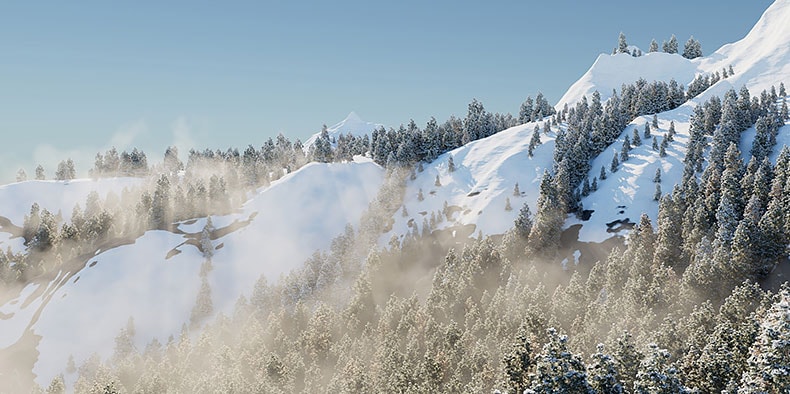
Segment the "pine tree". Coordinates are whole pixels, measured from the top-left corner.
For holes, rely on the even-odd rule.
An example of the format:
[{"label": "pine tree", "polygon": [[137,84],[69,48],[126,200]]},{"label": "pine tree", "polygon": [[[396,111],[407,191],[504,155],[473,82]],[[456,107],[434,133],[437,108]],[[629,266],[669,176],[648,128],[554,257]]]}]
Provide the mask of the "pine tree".
[{"label": "pine tree", "polygon": [[652,39],[649,45],[649,52],[658,52],[659,48],[658,49],[658,44],[655,39]]},{"label": "pine tree", "polygon": [[534,221],[532,229],[529,233],[528,247],[530,251],[538,253],[549,254],[554,253],[559,245],[562,224],[565,220],[566,207],[562,205],[561,199],[554,185],[553,177],[545,170],[540,186],[540,194],[537,204],[538,209]]},{"label": "pine tree", "polygon": [[434,185],[437,187],[441,187],[442,185],[440,181],[439,175],[436,175],[435,181]]},{"label": "pine tree", "polygon": [[654,183],[660,183],[661,181],[661,169],[659,166],[656,170],[653,180]]},{"label": "pine tree", "polygon": [[593,192],[598,190],[598,178],[596,177],[594,177],[591,184],[591,191],[593,191]]},{"label": "pine tree", "polygon": [[685,44],[684,50],[682,56],[688,59],[692,59],[703,56],[702,50],[699,41],[695,40],[692,35]]},{"label": "pine tree", "polygon": [[525,330],[521,329],[516,342],[512,347],[504,356],[503,361],[509,392],[517,393],[521,393],[528,389],[530,382],[530,374],[535,364],[534,356],[532,354],[532,346],[526,334]]},{"label": "pine tree", "polygon": [[422,201],[424,200],[424,196],[422,188],[421,187],[418,191],[417,199],[418,201]]},{"label": "pine tree", "polygon": [[668,143],[669,139],[665,137],[666,138],[662,138],[662,141],[660,145],[659,154],[660,157],[666,157],[667,154],[666,149],[668,147]]},{"label": "pine tree", "polygon": [[660,201],[662,194],[661,186],[660,183],[656,183],[655,191],[653,196],[653,200],[656,201]]},{"label": "pine tree", "polygon": [[617,172],[619,168],[618,153],[615,151],[610,167],[610,171],[613,173]]},{"label": "pine tree", "polygon": [[35,170],[35,179],[38,180],[45,180],[44,168],[40,165],[38,165]]},{"label": "pine tree", "polygon": [[27,175],[23,168],[22,170],[21,168],[17,171],[16,182],[22,182],[27,181]]},{"label": "pine tree", "polygon": [[625,135],[624,139],[620,153],[620,162],[624,162],[628,160],[630,151],[631,149],[631,143],[630,139],[628,135]]},{"label": "pine tree", "polygon": [[671,54],[677,54],[678,52],[678,43],[677,39],[674,34],[673,34],[668,42],[663,43],[663,52]]},{"label": "pine tree", "polygon": [[521,193],[520,191],[518,182],[516,182],[513,192],[513,196],[517,197],[521,197]]},{"label": "pine tree", "polygon": [[652,142],[651,147],[654,151],[658,151],[659,149],[659,145],[657,141],[657,137],[655,136],[652,137]]},{"label": "pine tree", "polygon": [[591,387],[596,393],[607,394],[621,394],[624,392],[622,384],[619,379],[619,373],[615,362],[612,357],[604,353],[604,344],[598,344],[596,353],[591,356],[593,362],[588,366],[589,382]]},{"label": "pine tree", "polygon": [[[636,128],[634,128],[633,133],[632,140],[633,146],[637,147],[641,145],[642,141]],[[650,126],[645,125],[648,127]]]},{"label": "pine tree", "polygon": [[664,349],[660,349],[657,345],[651,344],[646,355],[640,364],[639,371],[634,382],[634,393],[667,394],[689,393],[690,392],[687,388],[683,386],[678,377],[678,372],[676,368],[670,364],[670,356],[668,351]]},{"label": "pine tree", "polygon": [[548,329],[549,341],[544,346],[537,358],[534,383],[531,389],[536,393],[594,393],[587,379],[586,368],[580,356],[570,352],[567,345],[568,336],[560,335],[554,328]]},{"label": "pine tree", "polygon": [[659,129],[658,119],[656,114],[653,115],[652,123],[652,127],[656,129]]},{"label": "pine tree", "polygon": [[615,351],[613,355],[620,377],[623,387],[629,388],[633,388],[639,370],[640,362],[643,356],[636,348],[633,342],[632,335],[625,331],[622,336],[617,339],[617,343]]},{"label": "pine tree", "polygon": [[76,174],[73,161],[69,157],[69,159],[60,162],[57,170],[55,175],[57,180],[70,180],[75,178]]},{"label": "pine tree", "polygon": [[[604,166],[601,166],[599,177],[602,181],[603,180],[607,179],[607,176],[606,171]],[[616,155],[615,153],[615,157],[613,160],[613,164],[616,169],[616,165],[614,165],[616,159]]]},{"label": "pine tree", "polygon": [[790,288],[785,284],[777,295],[776,300],[765,315],[759,322],[759,333],[757,339],[751,347],[747,369],[744,373],[741,380],[741,386],[737,393],[775,393],[786,392],[790,384]]},{"label": "pine tree", "polygon": [[620,32],[618,40],[618,48],[617,53],[629,53],[628,48],[628,43],[627,45],[625,34],[622,32]]},{"label": "pine tree", "polygon": [[528,148],[528,153],[529,157],[533,157],[533,152],[535,148],[541,144],[540,134],[538,125],[536,125],[533,131],[533,132]]},{"label": "pine tree", "polygon": [[528,96],[522,104],[520,108],[518,119],[519,124],[523,124],[532,121],[533,105],[533,99]]},{"label": "pine tree", "polygon": [[513,211],[512,210],[512,206],[509,197],[506,197],[505,210],[507,212]]},{"label": "pine tree", "polygon": [[[533,226],[533,220],[531,211],[529,207],[528,203],[525,203],[520,210],[514,224],[517,234],[521,237],[525,239],[529,237],[531,231]],[[509,203],[509,197],[507,201]]]}]

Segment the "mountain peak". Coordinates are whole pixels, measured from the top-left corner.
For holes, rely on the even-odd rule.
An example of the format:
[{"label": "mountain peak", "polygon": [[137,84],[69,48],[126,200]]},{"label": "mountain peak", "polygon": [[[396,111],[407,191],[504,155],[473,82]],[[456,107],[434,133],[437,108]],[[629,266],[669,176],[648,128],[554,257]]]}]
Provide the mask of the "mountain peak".
[{"label": "mountain peak", "polygon": [[352,111],[351,111],[341,123],[350,122],[360,123],[364,121],[361,118],[356,112]]}]

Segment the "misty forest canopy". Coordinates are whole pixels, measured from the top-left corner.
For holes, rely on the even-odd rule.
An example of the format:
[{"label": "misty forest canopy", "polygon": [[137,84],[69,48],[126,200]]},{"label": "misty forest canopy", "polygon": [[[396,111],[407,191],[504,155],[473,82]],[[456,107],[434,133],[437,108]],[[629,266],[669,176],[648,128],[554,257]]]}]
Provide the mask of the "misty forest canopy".
[{"label": "misty forest canopy", "polygon": [[[689,83],[639,80],[623,85],[604,101],[599,91],[557,111],[540,93],[523,101],[517,115],[489,113],[478,100],[471,100],[465,118],[431,119],[421,128],[413,120],[396,128],[377,128],[369,135],[342,134],[331,139],[325,125],[309,148],[280,134],[257,148],[189,151],[183,163],[175,146],[167,148],[161,160],[152,160],[140,150],[118,152],[115,148],[97,154],[89,175],[95,178],[138,177],[140,184],[103,198],[94,191],[65,218],[34,203],[15,234],[24,239],[25,250],[0,252],[0,296],[4,302],[17,296],[28,283],[53,283],[62,271],[79,270],[98,252],[133,242],[151,229],[177,233],[180,222],[235,212],[257,191],[310,163],[344,163],[362,155],[386,168],[386,180],[359,223],[332,239],[328,251],[316,251],[303,266],[273,282],[261,275],[252,293],[239,298],[231,315],[214,313],[209,271],[223,269],[212,262],[220,234],[210,218],[191,245],[201,252],[200,289],[188,323],[165,343],[144,337],[145,347],[136,346],[134,319],[117,334],[112,357],[70,361],[47,387],[36,388],[23,372],[0,383],[0,391],[64,392],[67,381],[75,392],[474,392],[580,393],[781,392],[790,386],[790,286],[776,282],[771,273],[787,260],[790,235],[790,150],[776,142],[789,117],[784,84],[758,93],[743,88],[708,97],[692,110],[681,182],[661,189],[662,171],[652,174],[659,216],[653,220],[643,214],[626,237],[615,236],[600,261],[574,265],[561,264],[565,219],[584,216],[583,198],[596,193],[599,183],[629,163],[634,148],[644,145],[665,161],[670,144],[677,144],[674,120],[663,130],[658,119],[738,72],[731,67],[698,76]],[[423,225],[381,247],[378,239],[392,227],[393,215],[410,216],[403,201],[407,183],[447,152],[527,122],[530,126],[529,158],[548,135],[554,138],[551,167],[542,174],[534,214],[516,183],[502,210],[515,211],[513,227],[504,234],[456,239],[438,225],[452,220],[454,206],[424,214]],[[53,173],[56,180],[75,179],[75,162],[66,158]],[[690,37],[681,55],[689,60],[702,56],[701,43]],[[640,56],[621,33],[614,52]],[[639,116],[651,116],[653,121],[624,134],[629,124]],[[675,35],[659,47],[664,53],[679,54]],[[450,154],[445,156],[447,172],[463,170]],[[754,128],[755,137],[748,147],[741,143],[744,131]],[[591,163],[603,153],[612,163],[595,169]],[[48,177],[40,165],[34,171],[37,181]],[[26,171],[20,169],[17,181],[27,181]],[[660,51],[653,39],[648,52]],[[438,175],[434,187],[443,187]]]}]

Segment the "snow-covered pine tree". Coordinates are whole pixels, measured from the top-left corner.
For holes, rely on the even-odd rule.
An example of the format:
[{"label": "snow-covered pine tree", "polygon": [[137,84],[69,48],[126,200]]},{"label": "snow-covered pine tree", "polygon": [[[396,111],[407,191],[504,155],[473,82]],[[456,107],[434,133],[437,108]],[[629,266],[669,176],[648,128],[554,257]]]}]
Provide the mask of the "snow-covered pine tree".
[{"label": "snow-covered pine tree", "polygon": [[518,118],[518,123],[523,124],[532,121],[533,105],[533,100],[531,97],[527,97],[521,105]]},{"label": "snow-covered pine tree", "polygon": [[629,53],[628,49],[628,45],[626,41],[626,37],[624,33],[620,32],[618,39],[618,47],[617,52],[620,53]]},{"label": "snow-covered pine tree", "polygon": [[682,56],[688,59],[692,59],[703,56],[702,50],[700,42],[695,39],[692,35],[685,44],[683,54]]},{"label": "snow-covered pine tree", "polygon": [[663,43],[663,52],[671,54],[677,54],[678,52],[678,43],[677,39],[674,34],[673,34],[668,42]]},{"label": "snow-covered pine tree", "polygon": [[538,125],[535,125],[535,127],[533,131],[528,148],[528,155],[529,157],[533,157],[533,153],[535,148],[539,145],[541,144],[540,134]]},{"label": "snow-covered pine tree", "polygon": [[649,45],[649,51],[650,53],[654,52],[658,52],[659,48],[658,49],[658,44],[655,39],[652,39]]},{"label": "snow-covered pine tree", "polygon": [[[633,146],[637,147],[641,145],[642,141],[637,128],[634,128],[632,137],[633,145]],[[645,125],[648,127],[650,126]]]},{"label": "snow-covered pine tree", "polygon": [[45,180],[46,178],[44,172],[44,168],[40,165],[38,165],[35,170],[35,179],[38,180]]}]

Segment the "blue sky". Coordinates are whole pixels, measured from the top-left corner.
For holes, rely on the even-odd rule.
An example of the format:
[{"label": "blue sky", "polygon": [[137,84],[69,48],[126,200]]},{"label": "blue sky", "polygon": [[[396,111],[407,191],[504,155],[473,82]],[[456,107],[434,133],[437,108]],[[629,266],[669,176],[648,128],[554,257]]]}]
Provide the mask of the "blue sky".
[{"label": "blue sky", "polygon": [[588,69],[599,53],[612,51],[622,30],[630,43],[646,49],[652,37],[660,43],[674,33],[682,44],[692,34],[701,41],[705,54],[744,36],[772,1],[762,0],[723,3],[711,0],[646,2],[506,1],[406,1],[370,1],[130,2],[0,2],[0,131],[4,139],[0,149],[0,177],[4,182],[21,166],[30,174],[36,163],[43,163],[51,175],[58,160],[73,156],[81,173],[91,167],[94,153],[114,145],[120,148],[138,146],[158,161],[167,145],[221,148],[257,145],[280,132],[303,140],[326,124],[337,123],[353,110],[369,121],[395,126],[412,118],[423,125],[431,115],[442,121],[452,114],[463,116],[468,102],[477,97],[492,112],[516,112],[525,97],[541,91],[554,103],[567,88]]}]

